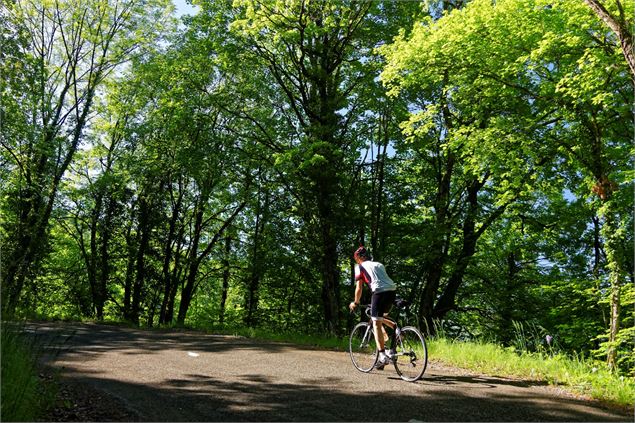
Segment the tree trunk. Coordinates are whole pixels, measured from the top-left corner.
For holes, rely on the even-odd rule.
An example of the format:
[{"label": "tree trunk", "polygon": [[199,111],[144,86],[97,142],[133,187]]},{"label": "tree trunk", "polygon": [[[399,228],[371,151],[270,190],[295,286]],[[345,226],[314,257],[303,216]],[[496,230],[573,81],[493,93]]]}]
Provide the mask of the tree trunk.
[{"label": "tree trunk", "polygon": [[199,267],[202,260],[207,257],[224,232],[246,205],[246,202],[242,202],[234,211],[218,230],[208,244],[204,251],[198,256],[198,250],[202,227],[203,210],[200,211],[196,218],[195,231],[195,235],[191,249],[189,267],[186,282],[183,288],[181,296],[181,300],[177,320],[178,325],[183,325],[196,287],[195,283]]},{"label": "tree trunk", "polygon": [[616,35],[621,45],[622,52],[629,67],[632,81],[635,85],[635,56],[633,40],[633,36],[630,30],[632,23],[627,22],[627,17],[632,18],[633,10],[629,11],[625,14],[620,1],[616,0],[619,11],[619,17],[613,16],[603,5],[599,0],[584,0],[587,4],[600,18]]},{"label": "tree trunk", "polygon": [[89,282],[91,288],[93,307],[98,321],[103,320],[103,304],[100,298],[100,292],[97,271],[97,266],[98,254],[97,247],[98,227],[99,217],[102,211],[103,194],[100,188],[96,194],[95,203],[91,215],[90,238],[90,254],[87,255],[87,270]]},{"label": "tree trunk", "polygon": [[340,301],[339,290],[339,277],[338,258],[336,242],[331,233],[331,225],[322,223],[322,276],[323,280],[322,291],[322,299],[324,307],[324,315],[328,330],[332,333],[338,335],[340,331],[339,324],[341,320],[339,305]]},{"label": "tree trunk", "polygon": [[169,223],[168,235],[165,242],[164,257],[162,270],[163,288],[163,298],[159,315],[159,324],[167,324],[171,322],[171,317],[169,321],[167,318],[168,303],[169,304],[172,291],[172,285],[177,283],[171,278],[170,265],[172,261],[172,253],[176,240],[174,239],[180,212],[183,195],[183,191],[181,189],[181,184],[179,181],[179,195],[176,202],[172,208],[172,214]]},{"label": "tree trunk", "polygon": [[124,293],[123,316],[126,321],[132,321],[132,312],[131,308],[132,296],[132,291],[134,275],[134,269],[136,253],[136,246],[135,240],[132,234],[133,220],[133,213],[131,213],[130,220],[125,237],[127,248],[127,258],[126,273],[124,285]]},{"label": "tree trunk", "polygon": [[[37,272],[41,256],[45,254],[50,218],[61,178],[61,173],[53,178],[51,190],[48,194],[36,194],[34,193],[42,190],[36,186],[27,188],[27,190],[35,194],[24,196],[20,201],[26,201],[26,203],[18,205],[21,220],[18,224],[18,241],[14,250],[10,253],[7,268],[2,285],[9,295],[2,295],[3,305],[3,311],[7,317],[11,315],[16,311],[27,276],[34,276]],[[38,180],[35,184],[46,183]],[[62,174],[66,169],[67,165],[63,167]],[[42,180],[47,176],[41,176]]]},{"label": "tree trunk", "polygon": [[[334,173],[336,168],[321,169],[316,178],[316,201],[320,234],[320,246],[318,250],[322,280],[322,291],[321,296],[323,307],[325,323],[328,330],[335,335],[339,334],[341,319],[339,305],[339,275],[337,244],[335,230],[335,221],[333,200],[336,196],[338,183]],[[331,153],[333,148],[332,144],[322,153],[329,163],[335,163]],[[318,133],[324,135],[318,139],[328,139],[334,134],[321,126]]]},{"label": "tree trunk", "polygon": [[387,147],[389,142],[387,133],[388,129],[385,122],[388,118],[385,116],[381,116],[379,125],[380,129],[378,136],[379,141],[377,151],[377,157],[375,161],[374,167],[372,204],[370,205],[371,209],[371,247],[374,260],[383,262],[383,244],[380,238],[384,236],[385,231],[382,224],[384,221],[385,212],[383,208],[385,176],[385,166]]},{"label": "tree trunk", "polygon": [[607,363],[610,369],[615,369],[617,365],[617,357],[618,335],[620,328],[620,321],[621,301],[620,296],[623,273],[620,252],[620,232],[615,222],[613,211],[611,208],[611,202],[609,199],[604,205],[604,217],[605,221],[602,230],[605,240],[605,249],[607,257],[607,267],[609,272],[610,290],[610,314],[609,316],[610,322],[607,355]]},{"label": "tree trunk", "polygon": [[598,214],[604,218],[604,224],[600,230],[604,240],[604,248],[606,256],[608,275],[611,288],[609,297],[610,305],[608,346],[607,351],[607,363],[610,369],[616,368],[617,360],[617,353],[618,335],[620,327],[620,315],[621,303],[620,295],[622,278],[625,273],[623,267],[623,257],[620,251],[622,233],[617,222],[613,196],[619,186],[609,178],[611,163],[603,152],[603,142],[602,128],[593,115],[585,123],[589,133],[590,147],[590,158],[584,157],[578,154],[577,157],[580,161],[595,178],[596,184],[592,190],[600,199],[602,204]]},{"label": "tree trunk", "polygon": [[[77,149],[93,99],[95,87],[89,83],[89,89],[84,93],[86,97],[85,107],[78,115],[67,150],[62,156],[58,156],[52,172],[47,174],[46,167],[51,166],[50,159],[46,154],[47,149],[44,149],[33,157],[33,162],[38,163],[35,173],[34,185],[29,187],[29,191],[44,199],[34,202],[28,197],[29,205],[19,205],[19,210],[27,209],[29,222],[19,244],[10,257],[9,268],[3,283],[9,292],[8,300],[4,311],[6,315],[12,315],[17,307],[27,274],[32,272],[39,267],[40,258],[44,253],[49,227],[49,222],[61,180],[67,169]],[[49,128],[45,131],[43,145],[53,144],[55,129]],[[48,192],[41,194],[43,187],[48,187]]]},{"label": "tree trunk", "polygon": [[141,197],[139,201],[139,223],[138,227],[139,235],[139,243],[135,263],[135,275],[132,293],[131,312],[130,317],[132,322],[138,325],[141,308],[142,293],[145,283],[145,274],[146,272],[145,257],[149,244],[151,231],[150,218],[150,208],[151,206],[145,197]]},{"label": "tree trunk", "polygon": [[228,235],[225,240],[225,245],[223,263],[222,287],[219,317],[219,322],[221,325],[224,324],[224,318],[229,287],[230,271],[230,265],[229,258],[231,250],[231,244],[232,238]]},{"label": "tree trunk", "polygon": [[514,292],[517,290],[517,279],[522,267],[518,266],[517,255],[514,251],[507,253],[507,270],[502,291],[500,297],[503,298],[503,303],[500,312],[500,321],[501,323],[499,327],[500,341],[505,345],[510,345],[512,338],[512,324],[515,318],[514,311],[518,309],[512,300]]},{"label": "tree trunk", "polygon": [[478,230],[476,230],[476,218],[479,213],[478,197],[478,193],[488,179],[484,178],[482,182],[477,179],[473,179],[467,190],[467,198],[468,210],[463,225],[463,244],[461,250],[458,255],[454,269],[442,294],[438,300],[434,308],[433,315],[433,319],[443,319],[448,312],[456,308],[456,296],[463,281],[464,276],[471,259],[475,253],[478,240],[487,229],[502,215],[506,208],[508,203],[502,205],[490,213],[481,223]]},{"label": "tree trunk", "polygon": [[[430,335],[435,333],[433,316],[434,304],[437,296],[444,267],[447,261],[451,228],[450,221],[450,195],[451,183],[455,162],[455,157],[453,153],[449,152],[442,169],[437,176],[438,182],[438,189],[435,199],[435,231],[433,241],[429,247],[430,253],[426,262],[426,272],[425,285],[419,299],[418,316],[419,326],[426,329]],[[411,293],[411,298],[416,297],[416,293]],[[441,156],[437,160],[442,161]]]},{"label": "tree trunk", "polygon": [[172,323],[174,316],[174,306],[179,285],[182,285],[181,280],[183,270],[183,266],[181,266],[181,260],[182,254],[178,253],[183,245],[185,226],[181,225],[177,239],[176,252],[173,269],[170,276],[171,283],[168,301],[166,308],[165,321],[167,323]]},{"label": "tree trunk", "polygon": [[[333,334],[339,331],[342,311],[339,306],[338,225],[346,217],[341,215],[344,193],[341,187],[344,171],[344,121],[338,112],[347,102],[351,88],[346,88],[342,68],[354,46],[362,23],[372,5],[370,1],[347,3],[349,14],[341,21],[342,27],[330,26],[329,19],[331,13],[318,3],[302,3],[298,13],[276,22],[272,21],[270,27],[273,32],[284,34],[272,50],[269,38],[250,37],[254,42],[253,47],[259,58],[266,60],[272,76],[288,100],[288,104],[301,130],[301,145],[296,150],[297,168],[292,170],[292,175],[297,177],[297,183],[308,206],[303,216],[307,238],[318,236],[319,245],[310,249],[315,256],[313,263],[319,268],[322,280],[321,295],[325,325]],[[256,7],[261,18],[268,19],[268,7]],[[307,31],[311,26],[324,31]],[[297,34],[292,40],[288,37],[289,33]]]},{"label": "tree trunk", "polygon": [[[601,286],[600,273],[602,265],[602,253],[601,230],[601,226],[600,219],[596,214],[592,219],[594,230],[594,242],[593,246],[594,250],[594,259],[593,268],[592,272],[595,279],[595,286],[600,297],[601,293]],[[604,307],[600,307],[602,315],[602,322],[604,323],[605,327],[609,325],[608,320],[606,315],[606,311]]]},{"label": "tree trunk", "polygon": [[112,234],[112,220],[116,211],[116,200],[110,197],[107,201],[107,205],[103,223],[101,229],[99,256],[99,271],[98,286],[97,308],[97,316],[99,320],[103,320],[105,304],[108,298],[108,281],[110,277],[110,260],[109,247]]},{"label": "tree trunk", "polygon": [[[36,82],[30,89],[37,100],[37,109],[25,111],[33,117],[28,136],[39,141],[28,144],[26,159],[32,164],[24,175],[28,189],[40,198],[39,205],[29,204],[26,208],[28,215],[19,215],[18,231],[22,226],[23,218],[28,217],[28,233],[20,234],[16,248],[9,256],[8,270],[1,283],[7,295],[2,296],[2,304],[5,316],[13,314],[22,291],[27,273],[34,274],[38,271],[40,258],[44,255],[49,229],[49,221],[56,199],[60,183],[77,150],[92,107],[95,93],[104,76],[120,62],[122,57],[111,57],[111,48],[120,32],[128,28],[128,19],[133,17],[128,7],[117,9],[122,13],[110,15],[100,8],[100,13],[65,13],[56,1],[42,6],[26,6],[35,15],[24,23],[25,42],[31,43],[37,53],[32,56],[37,74],[33,75]],[[59,70],[66,78],[52,78]],[[24,205],[18,204],[17,211],[25,211]],[[89,35],[84,29],[93,24]]]},{"label": "tree trunk", "polygon": [[181,293],[181,297],[177,319],[178,325],[183,325],[185,320],[186,315],[190,305],[194,291],[195,283],[200,261],[199,260],[198,251],[202,228],[204,209],[204,204],[206,200],[199,198],[196,215],[195,214],[194,232],[189,251],[187,276],[185,284]]},{"label": "tree trunk", "polygon": [[433,310],[432,315],[433,319],[443,319],[447,313],[456,307],[455,301],[458,290],[462,282],[464,274],[469,262],[475,251],[476,243],[478,238],[475,232],[475,220],[478,209],[478,191],[482,185],[475,181],[469,187],[467,196],[468,210],[463,225],[463,244],[461,250],[458,255],[454,269],[442,294],[439,298]]},{"label": "tree trunk", "polygon": [[[258,307],[258,292],[263,271],[262,268],[262,261],[263,261],[261,244],[262,242],[262,235],[267,218],[266,214],[269,208],[270,202],[270,197],[269,193],[259,188],[257,199],[258,203],[256,209],[256,221],[254,227],[254,234],[251,258],[251,269],[245,303],[247,314],[245,318],[245,322],[248,326],[252,326],[255,322],[255,317]],[[264,199],[260,200],[262,195],[264,195]]]}]

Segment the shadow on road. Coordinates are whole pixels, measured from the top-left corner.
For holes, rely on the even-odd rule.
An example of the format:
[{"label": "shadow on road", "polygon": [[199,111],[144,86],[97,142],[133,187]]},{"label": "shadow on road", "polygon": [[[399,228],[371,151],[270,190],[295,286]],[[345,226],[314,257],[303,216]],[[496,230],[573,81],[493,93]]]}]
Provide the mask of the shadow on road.
[{"label": "shadow on road", "polygon": [[480,385],[483,388],[495,388],[501,385],[513,386],[517,387],[526,388],[534,386],[547,386],[549,383],[542,381],[529,381],[508,379],[494,378],[483,376],[435,376],[427,375],[420,383],[453,385],[476,384]]},{"label": "shadow on road", "polygon": [[236,380],[222,380],[202,375],[192,374],[179,379],[168,380],[161,388],[95,377],[76,377],[76,382],[89,384],[115,394],[130,406],[140,417],[141,421],[412,421],[629,421],[628,416],[613,415],[609,417],[600,412],[578,411],[570,408],[544,410],[544,406],[535,406],[544,399],[532,396],[521,398],[497,394],[477,398],[464,395],[459,391],[423,392],[418,396],[385,391],[381,397],[363,392],[349,393],[310,384],[290,384],[282,383],[257,375]]}]

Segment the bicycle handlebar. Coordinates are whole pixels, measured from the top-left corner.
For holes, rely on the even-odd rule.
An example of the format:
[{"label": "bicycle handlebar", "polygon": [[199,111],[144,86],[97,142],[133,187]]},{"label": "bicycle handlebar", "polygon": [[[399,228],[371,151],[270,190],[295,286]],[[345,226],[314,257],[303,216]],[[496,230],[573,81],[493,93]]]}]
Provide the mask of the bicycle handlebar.
[{"label": "bicycle handlebar", "polygon": [[362,306],[365,310],[365,314],[370,318],[371,309],[371,305],[370,305],[364,304],[366,305],[360,305],[361,308]]}]

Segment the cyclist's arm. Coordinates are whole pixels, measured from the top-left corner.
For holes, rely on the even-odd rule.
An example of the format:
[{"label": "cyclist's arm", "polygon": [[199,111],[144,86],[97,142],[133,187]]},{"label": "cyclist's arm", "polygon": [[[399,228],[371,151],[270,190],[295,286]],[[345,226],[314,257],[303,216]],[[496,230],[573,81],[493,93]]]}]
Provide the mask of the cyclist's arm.
[{"label": "cyclist's arm", "polygon": [[354,299],[354,303],[353,303],[348,307],[352,309],[353,309],[358,305],[359,305],[361,299],[363,287],[363,282],[361,279],[356,281],[356,286]]}]

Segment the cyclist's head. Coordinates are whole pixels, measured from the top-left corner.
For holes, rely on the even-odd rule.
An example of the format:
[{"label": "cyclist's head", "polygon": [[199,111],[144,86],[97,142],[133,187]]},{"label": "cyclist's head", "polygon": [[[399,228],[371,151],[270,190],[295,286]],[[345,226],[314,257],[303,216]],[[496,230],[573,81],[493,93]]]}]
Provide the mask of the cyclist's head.
[{"label": "cyclist's head", "polygon": [[355,251],[353,256],[355,260],[370,260],[370,256],[368,252],[364,246],[361,246]]}]

